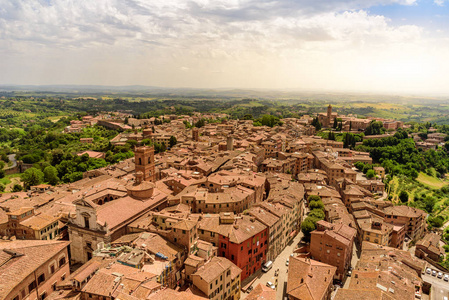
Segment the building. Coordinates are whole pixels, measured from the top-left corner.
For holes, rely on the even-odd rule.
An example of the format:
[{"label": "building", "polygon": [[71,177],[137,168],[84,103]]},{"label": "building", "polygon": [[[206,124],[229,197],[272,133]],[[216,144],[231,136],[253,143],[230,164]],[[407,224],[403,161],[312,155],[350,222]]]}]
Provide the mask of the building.
[{"label": "building", "polygon": [[382,218],[372,215],[365,210],[361,211],[357,211],[353,214],[356,219],[357,228],[358,234],[357,233],[358,241],[360,244],[365,241],[385,246],[389,246],[391,242],[393,231],[393,225],[388,223],[384,222]]},{"label": "building", "polygon": [[415,256],[419,258],[424,259],[428,258],[432,260],[437,263],[439,263],[441,257],[444,257],[445,251],[440,245],[440,239],[441,241],[440,235],[433,233],[427,233],[424,238],[416,242]]},{"label": "building", "polygon": [[266,261],[266,257],[268,246],[268,228],[253,217],[244,215],[230,220],[232,226],[228,226],[228,232],[224,231],[219,234],[218,245],[218,255],[227,258],[240,268],[242,271],[241,280],[243,280],[261,268]]},{"label": "building", "polygon": [[[92,254],[101,243],[107,244],[127,233],[127,225],[131,223],[146,213],[152,210],[159,210],[165,208],[166,204],[167,195],[155,188],[153,183],[146,181],[142,181],[143,175],[139,171],[136,175],[137,179],[135,184],[124,187],[120,186],[120,181],[116,182],[117,186],[117,190],[107,189],[101,193],[97,192],[86,197],[84,195],[77,199],[73,202],[76,207],[75,216],[69,219],[68,228],[70,241],[72,241],[71,250],[71,258],[73,262],[80,262],[84,263],[92,258]],[[114,180],[103,181],[102,185],[109,186],[113,184]],[[95,189],[100,189],[101,184],[97,184]]]},{"label": "building", "polygon": [[343,280],[350,266],[353,252],[353,243],[357,232],[355,229],[343,224],[332,224],[322,220],[317,222],[317,229],[311,232],[310,253],[312,259],[337,267],[335,275],[335,279]]},{"label": "building", "polygon": [[45,298],[55,290],[58,283],[65,280],[66,276],[70,274],[68,254],[69,241],[47,241],[37,240],[33,241],[29,240],[24,241],[20,240],[11,241],[3,239],[0,243],[0,299],[8,299],[17,300],[28,299],[33,300]]},{"label": "building", "polygon": [[338,114],[336,113],[332,113],[332,107],[329,103],[329,105],[327,108],[327,113],[322,113],[318,114],[318,119],[319,121],[322,125],[322,127],[328,128],[333,126],[334,120],[337,118]]},{"label": "building", "polygon": [[413,257],[410,252],[374,244],[367,242],[363,242],[361,256],[357,265],[352,272],[352,277],[348,289],[338,289],[335,299],[340,300],[369,299],[377,300],[386,299],[395,299],[399,300],[408,299],[422,299],[422,288],[423,282],[421,278],[421,273],[424,272],[425,262]]},{"label": "building", "polygon": [[42,213],[35,214],[35,208],[29,207],[23,207],[23,208],[6,213],[8,218],[6,223],[0,224],[0,234],[9,237],[15,236],[17,239],[40,240],[51,240],[60,238],[59,231],[59,220],[60,218]]},{"label": "building", "polygon": [[194,273],[190,276],[193,283],[197,288],[203,292],[208,299],[218,300],[227,299],[235,300],[240,299],[240,275],[242,270],[226,258],[222,257],[214,257],[208,262],[207,262]]},{"label": "building", "polygon": [[333,285],[333,278],[336,271],[336,267],[332,266],[313,260],[307,258],[291,257],[289,261],[287,287],[286,291],[289,300],[331,300],[331,293]]},{"label": "building", "polygon": [[143,180],[153,182],[155,181],[155,172],[154,151],[154,147],[142,146],[144,147],[137,147],[135,150],[135,168],[136,172],[142,172],[144,176],[143,175]]},{"label": "building", "polygon": [[250,300],[276,300],[276,290],[274,290],[270,287],[267,287],[267,286],[260,283],[249,293],[245,299]]},{"label": "building", "polygon": [[127,297],[131,296],[135,299],[145,299],[148,295],[162,288],[160,284],[156,282],[156,275],[151,273],[118,263],[110,263],[107,267],[98,269],[81,290],[81,300],[102,300],[125,299],[129,299]]},{"label": "building", "polygon": [[407,206],[402,205],[400,206],[394,206],[388,207],[384,209],[385,215],[385,222],[396,225],[405,226],[406,230],[406,235],[410,237],[413,240],[417,240],[421,238],[424,234],[426,227],[426,221],[427,213],[422,210],[415,208]]}]

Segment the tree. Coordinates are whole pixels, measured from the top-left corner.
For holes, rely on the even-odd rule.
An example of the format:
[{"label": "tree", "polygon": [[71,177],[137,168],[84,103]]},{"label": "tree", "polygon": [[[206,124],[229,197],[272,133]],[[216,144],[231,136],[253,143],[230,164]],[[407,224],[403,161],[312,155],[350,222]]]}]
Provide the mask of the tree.
[{"label": "tree", "polygon": [[204,126],[205,126],[205,119],[203,118],[199,120],[194,124],[195,127],[200,128]]},{"label": "tree", "polygon": [[20,184],[14,184],[12,191],[14,192],[18,192],[22,191],[23,188],[22,187]]},{"label": "tree", "polygon": [[449,141],[447,141],[444,145],[444,149],[449,152]]},{"label": "tree", "polygon": [[64,152],[60,149],[56,149],[51,153],[52,155],[52,159],[51,163],[54,167],[55,166],[63,161],[64,157]]},{"label": "tree", "polygon": [[310,236],[310,232],[314,231],[316,228],[316,222],[313,218],[307,217],[302,223],[301,225],[301,229],[303,233],[307,238]]},{"label": "tree", "polygon": [[25,189],[29,189],[31,185],[32,186],[41,184],[44,180],[44,173],[40,170],[33,167],[29,169],[28,169],[23,173],[21,175],[21,179],[24,184]]},{"label": "tree", "polygon": [[368,171],[367,169],[366,176],[369,180],[370,179],[375,177],[375,175],[376,175],[374,170],[373,169],[369,169]]},{"label": "tree", "polygon": [[177,143],[177,140],[175,136],[171,136],[169,141],[169,145],[171,149],[174,145],[178,144]]},{"label": "tree", "polygon": [[335,132],[329,131],[328,136],[328,140],[334,140],[335,142],[336,138],[336,137],[334,133]]},{"label": "tree", "polygon": [[428,222],[434,227],[438,228],[442,226],[444,223],[444,218],[441,216],[438,216],[434,217],[430,217],[428,218]]},{"label": "tree", "polygon": [[310,203],[312,201],[320,201],[321,199],[321,197],[317,195],[310,195],[308,198],[308,202]]},{"label": "tree", "polygon": [[321,130],[322,126],[323,125],[319,122],[318,117],[317,117],[313,119],[311,125],[315,127],[316,128],[316,132],[317,131]]},{"label": "tree", "polygon": [[403,190],[402,190],[399,195],[399,198],[402,203],[404,203],[408,202],[409,196],[407,192]]},{"label": "tree", "polygon": [[4,192],[5,190],[5,185],[4,185],[0,183],[0,192]]},{"label": "tree", "polygon": [[372,120],[368,126],[365,131],[365,135],[378,135],[383,134],[386,130],[384,127],[382,122],[380,121],[378,121]]},{"label": "tree", "polygon": [[315,219],[319,220],[323,220],[325,218],[325,214],[323,210],[321,209],[313,209],[309,214],[308,216]]},{"label": "tree", "polygon": [[56,185],[59,181],[58,172],[56,168],[52,166],[48,166],[44,169],[43,174],[44,172],[44,181],[47,182],[52,185]]},{"label": "tree", "polygon": [[320,210],[324,209],[324,205],[322,201],[320,200],[318,201],[310,201],[309,203],[309,207],[311,210],[316,209],[322,209]]}]

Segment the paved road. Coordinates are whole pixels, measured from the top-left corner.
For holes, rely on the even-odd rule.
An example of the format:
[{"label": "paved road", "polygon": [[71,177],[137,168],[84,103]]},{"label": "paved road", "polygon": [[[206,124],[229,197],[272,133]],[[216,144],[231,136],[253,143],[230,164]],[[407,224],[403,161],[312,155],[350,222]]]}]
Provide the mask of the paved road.
[{"label": "paved road", "polygon": [[[253,288],[260,283],[266,285],[267,281],[272,281],[270,282],[275,283],[276,277],[274,276],[275,270],[279,269],[279,276],[277,277],[278,281],[277,292],[276,299],[283,299],[285,292],[286,288],[286,284],[288,276],[286,263],[286,259],[289,258],[293,251],[297,246],[303,236],[301,231],[293,240],[290,244],[285,247],[285,248],[273,262],[273,266],[271,270],[266,273],[259,272],[257,280],[252,284]],[[241,292],[241,299],[245,299],[248,293]],[[244,284],[241,285],[244,286]]]},{"label": "paved road", "polygon": [[443,297],[448,297],[449,299],[449,283],[444,281],[445,280],[429,275],[425,274],[423,275],[422,276],[423,280],[432,284],[431,291],[431,300],[441,300],[445,298]]},{"label": "paved road", "polygon": [[15,158],[16,156],[16,154],[9,154],[8,157],[9,159],[12,163],[13,164],[9,167],[8,166],[8,170],[10,168],[13,168],[17,166],[17,162]]},{"label": "paved road", "polygon": [[[356,244],[354,241],[353,246],[353,256],[351,260],[351,265],[354,269],[355,268],[359,260],[361,255],[361,251],[358,251],[357,246],[356,248]],[[344,288],[347,289],[348,289],[350,284],[351,278],[352,277],[347,277],[345,282],[344,283]]]}]

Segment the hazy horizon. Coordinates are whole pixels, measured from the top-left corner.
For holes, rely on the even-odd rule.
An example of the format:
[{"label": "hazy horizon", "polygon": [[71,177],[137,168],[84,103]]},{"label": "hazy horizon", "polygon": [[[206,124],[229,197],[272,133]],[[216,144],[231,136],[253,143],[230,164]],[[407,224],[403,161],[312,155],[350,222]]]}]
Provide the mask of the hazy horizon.
[{"label": "hazy horizon", "polygon": [[232,89],[264,89],[278,91],[364,93],[407,95],[449,95],[449,87],[446,77],[449,72],[449,0],[322,0],[274,1],[230,0],[154,1],[132,0],[123,1],[105,0],[92,1],[32,0],[0,0],[0,85],[54,85],[149,86],[161,88]]}]

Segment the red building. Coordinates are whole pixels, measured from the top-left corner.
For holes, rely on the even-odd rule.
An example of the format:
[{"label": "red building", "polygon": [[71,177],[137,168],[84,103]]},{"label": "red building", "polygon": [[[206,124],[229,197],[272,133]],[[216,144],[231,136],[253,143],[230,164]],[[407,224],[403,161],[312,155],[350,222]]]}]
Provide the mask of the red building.
[{"label": "red building", "polygon": [[260,269],[265,262],[268,246],[268,228],[253,217],[244,215],[240,217],[235,217],[231,222],[232,226],[227,225],[222,227],[228,229],[219,235],[218,251],[218,255],[225,257],[242,269],[241,280],[243,280]]}]

